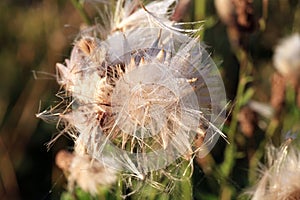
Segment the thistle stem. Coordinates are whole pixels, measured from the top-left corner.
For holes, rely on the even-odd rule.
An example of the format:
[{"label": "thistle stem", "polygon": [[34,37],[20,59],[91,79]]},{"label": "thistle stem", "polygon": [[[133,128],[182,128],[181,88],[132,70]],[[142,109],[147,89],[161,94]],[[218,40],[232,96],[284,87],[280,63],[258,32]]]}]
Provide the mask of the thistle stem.
[{"label": "thistle stem", "polygon": [[223,181],[221,191],[221,199],[224,200],[230,199],[234,193],[234,189],[228,181],[230,177],[232,171],[235,165],[235,157],[237,152],[237,148],[235,139],[235,135],[237,131],[238,125],[238,115],[242,106],[243,106],[241,101],[243,97],[247,85],[252,79],[250,75],[252,70],[252,65],[249,61],[246,53],[243,49],[239,49],[236,53],[241,65],[240,66],[239,82],[237,92],[236,99],[236,103],[233,110],[231,123],[227,134],[228,138],[229,145],[226,146],[225,151],[224,160],[220,167],[221,172],[223,176]]}]

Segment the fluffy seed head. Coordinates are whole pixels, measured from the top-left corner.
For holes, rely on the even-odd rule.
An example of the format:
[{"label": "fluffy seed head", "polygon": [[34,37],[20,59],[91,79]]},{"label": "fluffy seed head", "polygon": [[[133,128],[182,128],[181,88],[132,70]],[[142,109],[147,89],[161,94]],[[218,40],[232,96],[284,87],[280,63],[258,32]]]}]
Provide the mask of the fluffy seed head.
[{"label": "fluffy seed head", "polygon": [[291,140],[289,140],[279,148],[275,148],[274,146],[268,146],[268,156],[267,158],[268,164],[263,172],[262,176],[255,189],[253,192],[252,200],[259,200],[263,199],[270,200],[287,200],[300,199],[300,153],[298,149],[290,144]]},{"label": "fluffy seed head", "polygon": [[85,191],[90,193],[94,195],[98,193],[99,186],[107,186],[115,183],[117,177],[116,175],[116,171],[104,165],[100,162],[96,160],[92,160],[92,158],[88,155],[81,155],[76,152],[72,153],[62,150],[57,154],[56,159],[56,164],[67,173],[68,183],[69,190],[74,190],[76,184]]},{"label": "fluffy seed head", "polygon": [[300,34],[296,33],[292,35],[283,39],[276,48],[275,51],[273,60],[275,68],[284,76],[288,76],[292,77],[299,78],[300,72]]},{"label": "fluffy seed head", "polygon": [[[169,10],[176,0],[166,0],[164,1],[155,1],[144,7],[132,9],[129,5],[133,5],[133,1],[118,1],[116,8],[116,13],[108,29],[104,32],[108,34],[100,39],[98,31],[105,29],[103,27],[84,33],[75,42],[70,58],[66,60],[65,65],[57,63],[58,81],[73,99],[70,105],[72,109],[60,114],[61,119],[68,122],[78,133],[71,133],[77,144],[81,144],[88,155],[111,166],[128,171],[142,180],[148,172],[163,168],[182,157],[191,159],[194,152],[199,156],[205,156],[213,146],[221,133],[217,127],[223,123],[223,110],[225,103],[225,94],[222,80],[215,65],[206,51],[196,38],[179,31],[168,18],[170,14]],[[203,146],[194,143],[199,136],[203,137]]]}]

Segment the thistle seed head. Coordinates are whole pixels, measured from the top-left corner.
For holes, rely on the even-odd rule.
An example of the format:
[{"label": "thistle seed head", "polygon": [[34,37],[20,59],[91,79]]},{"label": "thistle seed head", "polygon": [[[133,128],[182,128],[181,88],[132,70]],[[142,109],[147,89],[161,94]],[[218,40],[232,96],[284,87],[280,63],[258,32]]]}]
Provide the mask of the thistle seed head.
[{"label": "thistle seed head", "polygon": [[[220,75],[214,63],[197,38],[182,32],[173,26],[173,22],[169,20],[170,8],[175,2],[174,0],[166,0],[164,1],[155,1],[141,8],[131,9],[130,5],[135,5],[133,1],[118,1],[115,15],[110,26],[104,26],[91,32],[84,32],[75,42],[70,58],[66,60],[65,65],[57,63],[58,81],[65,89],[68,96],[72,97],[70,108],[60,114],[60,118],[68,122],[70,127],[77,129],[75,135],[73,131],[69,133],[74,139],[77,147],[80,143],[81,148],[75,148],[75,152],[83,156],[87,155],[119,170],[124,170],[143,180],[146,174],[151,171],[164,168],[181,157],[191,159],[194,153],[201,157],[206,155],[216,142],[220,134],[224,136],[218,128],[222,125],[224,118],[224,109],[226,101],[223,83]],[[104,32],[109,33],[102,39],[96,35],[103,35],[97,32],[105,27],[111,27]],[[195,143],[195,139],[198,141],[200,135],[204,144]]]},{"label": "thistle seed head", "polygon": [[268,147],[267,165],[265,170],[263,170],[262,176],[253,192],[252,200],[258,200],[262,199],[271,200],[283,200],[300,199],[300,185],[299,181],[300,177],[300,155],[299,151],[296,147],[291,144],[291,139],[288,139],[280,148],[276,148],[272,145]]}]

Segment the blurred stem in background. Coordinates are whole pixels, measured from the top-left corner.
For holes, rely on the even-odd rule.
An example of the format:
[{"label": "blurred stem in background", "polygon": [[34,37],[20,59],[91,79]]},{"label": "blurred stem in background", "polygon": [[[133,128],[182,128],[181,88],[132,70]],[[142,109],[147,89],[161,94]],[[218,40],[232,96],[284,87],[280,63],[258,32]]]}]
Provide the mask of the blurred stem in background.
[{"label": "blurred stem in background", "polygon": [[91,20],[88,15],[83,6],[85,1],[83,0],[70,0],[73,5],[77,10],[84,21],[86,25],[90,25],[92,24]]},{"label": "blurred stem in background", "polygon": [[231,114],[232,117],[227,135],[229,143],[225,149],[224,156],[224,160],[220,167],[221,174],[223,175],[222,180],[221,187],[221,194],[220,198],[223,200],[230,200],[234,196],[236,192],[234,188],[230,183],[231,175],[233,169],[235,165],[235,162],[237,158],[237,146],[236,135],[239,134],[238,127],[238,117],[242,106],[246,104],[250,97],[246,94],[252,93],[252,90],[246,87],[251,83],[252,79],[253,81],[252,75],[253,65],[250,61],[248,57],[247,52],[242,48],[236,50],[236,55],[239,61],[240,65],[240,70],[238,87],[236,96],[236,100],[234,103],[234,108]]}]

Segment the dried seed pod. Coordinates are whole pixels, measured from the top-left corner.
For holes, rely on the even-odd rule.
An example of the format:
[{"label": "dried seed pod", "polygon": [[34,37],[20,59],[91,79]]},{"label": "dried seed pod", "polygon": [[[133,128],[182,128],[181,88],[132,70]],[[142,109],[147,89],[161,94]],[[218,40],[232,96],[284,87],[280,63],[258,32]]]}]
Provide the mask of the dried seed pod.
[{"label": "dried seed pod", "polygon": [[254,0],[232,0],[233,3],[235,7],[235,11],[236,19],[235,19],[238,29],[242,32],[250,32],[254,31],[257,25],[257,22],[254,16],[253,1]]},{"label": "dried seed pod", "polygon": [[[179,33],[170,37],[171,31],[158,28],[144,28],[120,34],[116,32],[98,45],[106,48],[105,64],[99,68],[93,66],[100,62],[91,60],[96,57],[92,55],[90,61],[79,67],[80,69],[87,68],[78,73],[80,78],[73,92],[73,97],[78,100],[80,108],[65,115],[66,119],[74,125],[80,132],[79,138],[84,142],[90,154],[97,159],[101,159],[101,154],[113,154],[122,167],[141,177],[149,171],[160,168],[170,163],[175,159],[192,151],[192,144],[201,124],[206,126],[210,135],[203,143],[210,149],[209,141],[217,136],[216,130],[204,116],[206,114],[212,117],[218,115],[221,110],[219,106],[219,100],[222,96],[223,85],[216,84],[221,80],[213,71],[215,66],[209,59],[208,55],[195,39]],[[115,43],[127,45],[116,49]],[[163,155],[158,159],[153,153]],[[126,156],[121,152],[127,149]],[[138,38],[139,34],[145,37]],[[84,41],[77,44],[85,44]]]},{"label": "dried seed pod", "polygon": [[[226,102],[224,86],[220,75],[215,65],[206,51],[196,38],[181,32],[179,28],[172,26],[173,22],[169,20],[170,14],[169,10],[176,0],[165,0],[151,3],[139,9],[129,9],[128,5],[132,5],[133,1],[117,1],[117,11],[110,29],[103,32],[110,33],[101,39],[91,35],[99,35],[96,30],[102,30],[106,27],[94,30],[95,34],[85,33],[76,41],[70,56],[70,60],[66,60],[66,65],[56,64],[59,76],[58,82],[64,87],[68,95],[73,98],[69,109],[60,114],[60,118],[68,122],[70,126],[77,130],[75,135],[73,131],[69,133],[75,140],[76,147],[82,146],[84,148],[75,148],[76,153],[83,156],[87,154],[92,158],[121,170],[125,170],[134,176],[144,180],[146,174],[151,171],[164,168],[176,160],[182,158],[193,159],[191,155],[196,150],[198,156],[203,157],[211,150],[220,135],[225,137],[218,127],[222,125],[224,118],[224,107]],[[202,144],[195,142],[195,136],[205,132]]]},{"label": "dried seed pod", "polygon": [[255,130],[255,126],[257,122],[257,118],[255,113],[254,112],[250,107],[246,106],[240,110],[239,116],[238,114],[238,118],[240,125],[241,131],[243,132],[245,136],[249,138],[253,137],[254,132]]},{"label": "dried seed pod", "polygon": [[276,115],[280,114],[282,110],[284,104],[286,87],[286,81],[284,77],[277,73],[274,73],[271,80],[272,84],[271,93],[271,98],[270,102],[272,106],[275,110],[276,111]]},{"label": "dried seed pod", "polygon": [[253,0],[215,0],[215,6],[219,16],[223,23],[227,26],[227,30],[229,38],[233,47],[240,46],[245,47],[245,43],[244,38],[247,33],[252,33],[256,29],[258,25],[257,20],[254,15]]}]

